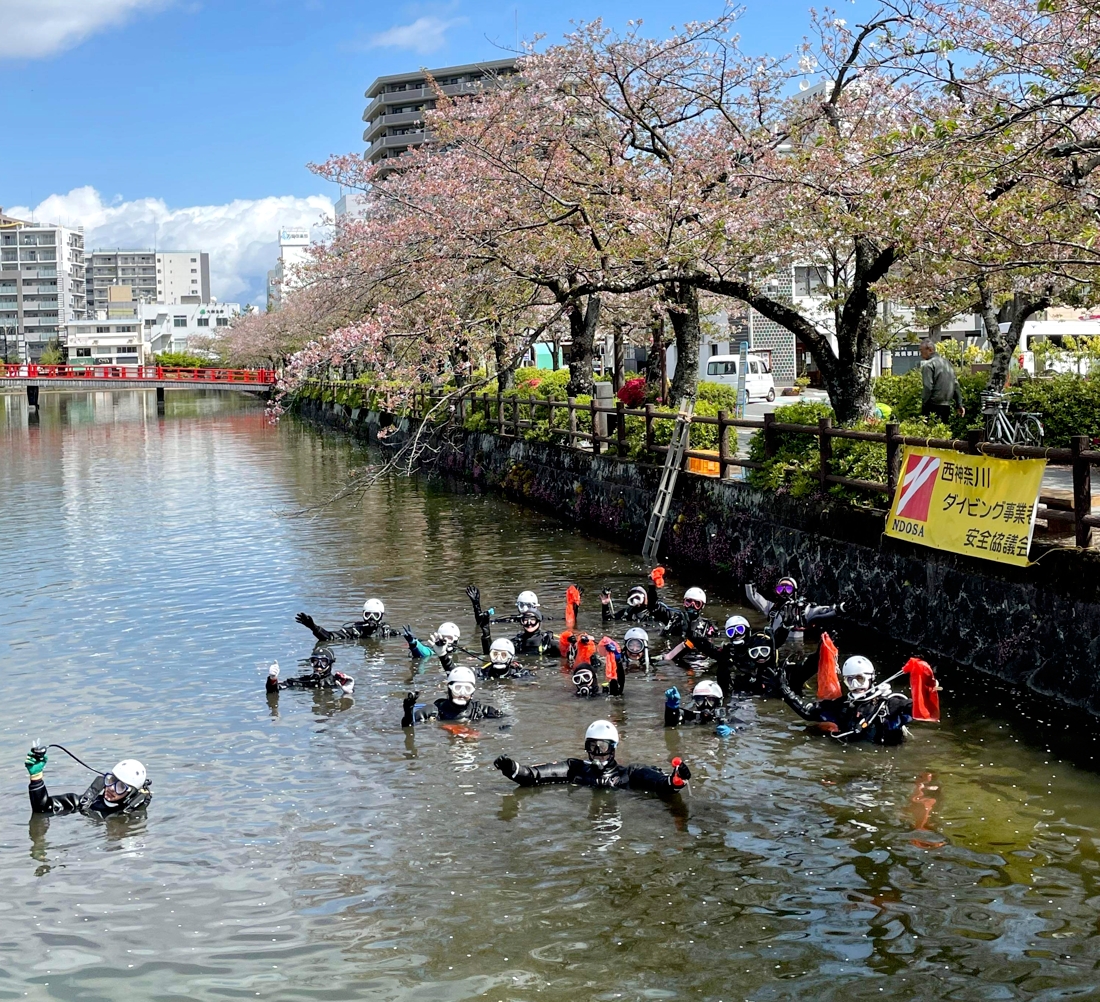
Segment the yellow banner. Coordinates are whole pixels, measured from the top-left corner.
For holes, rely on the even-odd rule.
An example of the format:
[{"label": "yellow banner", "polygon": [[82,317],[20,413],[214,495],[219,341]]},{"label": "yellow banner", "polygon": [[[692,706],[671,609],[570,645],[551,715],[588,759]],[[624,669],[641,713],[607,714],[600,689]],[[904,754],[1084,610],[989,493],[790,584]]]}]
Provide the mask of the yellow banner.
[{"label": "yellow banner", "polygon": [[1026,567],[1046,460],[1008,460],[934,449],[906,447],[901,462],[901,474],[887,522],[886,535],[943,550]]}]

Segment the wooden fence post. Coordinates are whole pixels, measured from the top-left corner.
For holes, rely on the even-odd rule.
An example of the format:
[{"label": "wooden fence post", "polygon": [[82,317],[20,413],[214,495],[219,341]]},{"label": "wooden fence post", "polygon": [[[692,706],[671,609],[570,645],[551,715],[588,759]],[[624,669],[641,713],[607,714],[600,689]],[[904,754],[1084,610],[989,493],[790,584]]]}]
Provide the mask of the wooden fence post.
[{"label": "wooden fence post", "polygon": [[569,440],[569,448],[576,448],[577,424],[576,400],[573,396],[567,396],[568,418]]},{"label": "wooden fence post", "polygon": [[819,444],[819,480],[822,491],[826,490],[828,486],[828,477],[830,473],[830,465],[832,453],[832,439],[829,433],[832,427],[832,417],[821,417],[818,422]]},{"label": "wooden fence post", "polygon": [[729,416],[727,410],[718,410],[718,441],[719,463],[719,479],[723,481],[727,477],[729,461],[731,457],[730,450],[730,425],[728,424]]},{"label": "wooden fence post", "polygon": [[1084,524],[1084,517],[1091,515],[1091,465],[1089,461],[1081,458],[1080,453],[1087,450],[1090,444],[1088,436],[1072,436],[1071,441],[1071,451],[1073,455],[1073,497],[1076,533],[1076,546],[1086,548],[1091,546],[1092,528]]},{"label": "wooden fence post", "polygon": [[497,407],[497,433],[502,436],[504,432],[504,422],[503,395],[502,391],[498,388],[496,397]]},{"label": "wooden fence post", "polygon": [[591,431],[591,442],[593,455],[599,455],[601,452],[601,444],[597,432],[597,405],[596,398],[594,394],[590,401],[590,410],[592,426]]},{"label": "wooden fence post", "polygon": [[625,458],[627,454],[627,442],[625,418],[625,404],[620,400],[616,402],[617,442],[617,454],[620,459]]},{"label": "wooden fence post", "polygon": [[887,423],[885,428],[886,440],[887,482],[889,497],[893,498],[896,490],[900,469],[900,444],[897,440],[900,436],[900,425],[896,423]]},{"label": "wooden fence post", "polygon": [[654,435],[653,426],[655,409],[655,405],[648,402],[645,406],[645,449],[647,459],[652,459],[654,450]]},{"label": "wooden fence post", "polygon": [[765,459],[773,459],[778,449],[775,432],[771,429],[775,419],[774,412],[769,412],[764,415],[764,424],[763,431],[765,454]]},{"label": "wooden fence post", "polygon": [[514,399],[513,421],[514,431],[514,438],[518,441],[521,436],[521,422],[520,399],[517,395]]}]

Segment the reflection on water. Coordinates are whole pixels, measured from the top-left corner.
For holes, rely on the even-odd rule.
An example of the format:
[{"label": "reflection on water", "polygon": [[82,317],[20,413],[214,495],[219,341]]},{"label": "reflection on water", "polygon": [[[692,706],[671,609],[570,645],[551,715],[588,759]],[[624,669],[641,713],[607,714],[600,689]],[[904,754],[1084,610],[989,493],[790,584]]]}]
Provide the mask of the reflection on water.
[{"label": "reflection on water", "polygon": [[[556,615],[572,579],[589,596],[581,621],[596,629],[600,586],[623,593],[643,572],[636,558],[500,501],[400,480],[380,484],[363,502],[296,519],[282,514],[325,496],[361,458],[349,444],[288,422],[272,428],[254,399],[171,394],[160,418],[151,393],[46,395],[36,420],[19,395],[0,396],[0,508],[3,765],[8,803],[0,821],[0,999],[663,999],[1046,999],[1097,996],[1098,779],[1015,734],[1012,719],[958,711],[899,749],[848,748],[808,737],[782,705],[757,702],[741,712],[750,723],[727,742],[700,728],[662,729],[662,690],[686,679],[674,666],[631,679],[625,701],[575,700],[567,675],[543,667],[535,681],[487,685],[481,695],[510,715],[457,734],[432,724],[407,734],[397,724],[413,675],[401,639],[336,647],[338,668],[357,678],[352,700],[320,691],[264,695],[266,667],[277,658],[287,673],[310,653],[310,634],[292,621],[300,609],[329,624],[352,618],[370,593],[385,598],[390,623],[429,630],[448,617],[474,633],[462,588],[473,580],[500,611],[529,586]],[[21,759],[34,736],[62,743],[103,769],[129,754],[148,764],[156,795],[146,819],[30,818]],[[602,713],[620,726],[623,760],[663,764],[680,754],[696,774],[688,798],[670,804],[636,795],[575,789],[518,790],[490,767],[498,753],[532,763],[581,752],[584,727]],[[89,773],[52,751],[46,778],[54,792],[84,789]],[[415,679],[426,700],[443,687],[435,667]]]}]

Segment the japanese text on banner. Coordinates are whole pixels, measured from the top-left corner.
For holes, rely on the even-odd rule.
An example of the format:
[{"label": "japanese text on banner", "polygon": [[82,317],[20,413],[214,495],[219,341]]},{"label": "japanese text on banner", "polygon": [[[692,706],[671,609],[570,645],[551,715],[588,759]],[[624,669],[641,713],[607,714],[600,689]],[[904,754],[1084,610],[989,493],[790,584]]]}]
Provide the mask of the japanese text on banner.
[{"label": "japanese text on banner", "polygon": [[933,449],[908,447],[902,456],[902,471],[887,523],[886,535],[945,550],[1026,567],[1046,460],[1008,460]]}]

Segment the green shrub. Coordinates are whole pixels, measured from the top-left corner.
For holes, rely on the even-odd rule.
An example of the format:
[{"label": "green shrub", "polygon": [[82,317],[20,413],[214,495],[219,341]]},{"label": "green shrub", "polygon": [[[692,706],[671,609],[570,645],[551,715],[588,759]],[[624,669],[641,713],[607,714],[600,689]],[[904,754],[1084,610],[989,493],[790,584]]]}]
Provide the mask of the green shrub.
[{"label": "green shrub", "polygon": [[218,367],[219,362],[208,355],[202,355],[186,352],[162,352],[155,355],[155,364],[164,367],[193,368],[203,368]]},{"label": "green shrub", "polygon": [[1091,438],[1100,437],[1100,379],[1068,373],[1054,376],[1021,381],[1009,391],[1009,396],[1017,409],[1041,413],[1046,436],[1043,445],[1068,448],[1074,435],[1085,435]]}]

